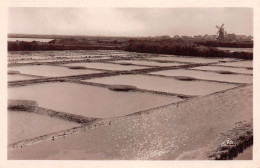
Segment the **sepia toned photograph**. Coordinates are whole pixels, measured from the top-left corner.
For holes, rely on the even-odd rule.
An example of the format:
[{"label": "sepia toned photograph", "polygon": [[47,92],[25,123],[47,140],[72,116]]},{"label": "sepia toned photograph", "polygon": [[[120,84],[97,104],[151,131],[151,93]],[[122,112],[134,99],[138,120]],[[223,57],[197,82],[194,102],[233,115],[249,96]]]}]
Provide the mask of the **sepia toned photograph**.
[{"label": "sepia toned photograph", "polygon": [[149,7],[107,7],[103,8],[91,7],[8,7],[7,14],[7,95],[7,160],[171,160],[243,160],[252,161],[254,145],[253,138],[253,68],[254,48],[253,7],[165,7],[161,8]]}]

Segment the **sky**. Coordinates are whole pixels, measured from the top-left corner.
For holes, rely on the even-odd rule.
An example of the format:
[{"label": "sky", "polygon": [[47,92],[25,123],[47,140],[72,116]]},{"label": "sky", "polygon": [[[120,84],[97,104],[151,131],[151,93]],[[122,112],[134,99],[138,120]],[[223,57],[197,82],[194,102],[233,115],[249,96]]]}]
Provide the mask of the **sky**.
[{"label": "sky", "polygon": [[65,35],[116,36],[156,36],[167,35],[171,36],[178,35],[187,35],[191,36],[195,35],[216,34],[217,30],[216,25],[224,24],[224,27],[227,33],[231,33],[247,35],[253,35],[253,8],[38,8],[8,8],[8,33],[31,34],[50,34]]}]

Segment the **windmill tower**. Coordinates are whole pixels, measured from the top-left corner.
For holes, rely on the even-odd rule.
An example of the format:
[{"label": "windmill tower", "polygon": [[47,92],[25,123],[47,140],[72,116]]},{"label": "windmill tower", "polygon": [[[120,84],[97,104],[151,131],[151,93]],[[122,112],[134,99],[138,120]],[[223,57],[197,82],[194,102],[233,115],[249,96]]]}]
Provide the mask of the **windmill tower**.
[{"label": "windmill tower", "polygon": [[218,33],[217,31],[218,36],[217,40],[222,41],[224,40],[225,36],[225,31],[223,27],[225,25],[223,24],[220,26],[222,27],[216,26],[218,30]]}]

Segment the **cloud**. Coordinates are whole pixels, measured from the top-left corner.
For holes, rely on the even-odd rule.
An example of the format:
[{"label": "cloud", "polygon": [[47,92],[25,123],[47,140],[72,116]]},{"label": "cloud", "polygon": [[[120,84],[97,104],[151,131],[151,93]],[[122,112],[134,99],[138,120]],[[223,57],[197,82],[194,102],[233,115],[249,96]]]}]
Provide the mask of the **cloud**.
[{"label": "cloud", "polygon": [[143,36],[166,35],[186,35],[209,34],[215,34],[217,30],[216,30],[215,25],[219,25],[225,23],[226,30],[230,33],[253,35],[253,11],[249,8],[9,8],[9,33],[43,34],[60,34],[83,35],[94,35],[117,36]]}]

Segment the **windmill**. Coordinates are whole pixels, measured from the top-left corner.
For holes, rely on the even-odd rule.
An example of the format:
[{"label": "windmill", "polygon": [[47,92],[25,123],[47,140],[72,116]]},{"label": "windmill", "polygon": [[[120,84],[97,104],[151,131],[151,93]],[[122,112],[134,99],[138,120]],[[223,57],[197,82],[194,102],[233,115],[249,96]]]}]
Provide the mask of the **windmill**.
[{"label": "windmill", "polygon": [[217,26],[216,27],[218,30],[217,35],[218,33],[218,37],[217,40],[222,41],[224,40],[225,36],[225,31],[223,27],[225,25],[223,24],[222,23],[221,27]]}]

